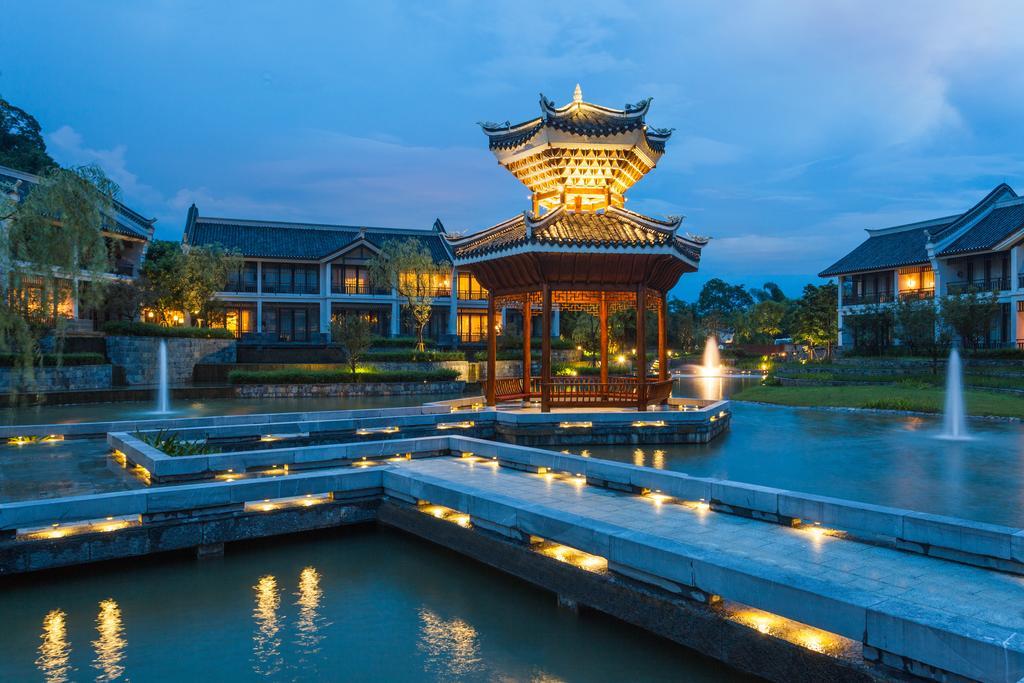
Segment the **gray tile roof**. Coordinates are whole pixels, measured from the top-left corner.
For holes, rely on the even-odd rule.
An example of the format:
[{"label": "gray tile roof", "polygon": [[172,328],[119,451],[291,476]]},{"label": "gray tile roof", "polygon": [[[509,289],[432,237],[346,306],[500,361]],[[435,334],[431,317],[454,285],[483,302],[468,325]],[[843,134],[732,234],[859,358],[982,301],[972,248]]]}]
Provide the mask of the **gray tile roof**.
[{"label": "gray tile roof", "polygon": [[680,221],[662,221],[620,208],[610,208],[602,213],[568,211],[560,208],[537,218],[522,214],[477,234],[453,239],[453,247],[457,258],[472,258],[486,254],[500,252],[524,245],[535,245],[542,251],[544,245],[620,248],[627,247],[635,248],[671,246],[693,261],[699,260],[702,243],[685,239],[675,233]]},{"label": "gray tile roof", "polygon": [[904,229],[893,228],[888,231],[872,235],[851,252],[819,274],[820,277],[828,277],[855,272],[905,266],[928,263],[928,256],[925,246],[928,240],[928,231],[943,228],[952,223],[958,216],[916,224],[911,224]]},{"label": "gray tile roof", "polygon": [[[148,219],[118,201],[114,201],[115,214],[113,223],[108,220],[104,221],[103,229],[108,232],[138,239],[147,240],[152,238],[154,219]],[[22,200],[41,179],[37,176],[6,167],[0,165],[0,187],[7,188],[15,188]]]},{"label": "gray tile roof", "polygon": [[315,261],[320,260],[343,248],[359,238],[361,230],[367,241],[379,248],[390,239],[415,239],[427,247],[436,262],[450,262],[451,258],[440,234],[432,230],[397,229],[338,225],[268,222],[200,217],[194,206],[190,209],[183,242],[190,245],[219,245],[226,249],[240,251],[244,257]]},{"label": "gray tile roof", "polygon": [[488,136],[490,149],[513,149],[524,145],[546,127],[582,136],[603,137],[643,128],[647,142],[655,151],[663,152],[666,140],[671,136],[672,129],[647,128],[645,117],[650,105],[651,97],[634,104],[628,104],[620,110],[580,101],[559,107],[541,94],[542,116],[518,124],[481,122],[481,127]]},{"label": "gray tile roof", "polygon": [[1006,205],[1000,204],[993,207],[989,213],[985,215],[960,236],[939,252],[939,256],[945,256],[992,249],[996,245],[1014,233],[1024,228],[1024,201],[1018,200]]},{"label": "gray tile roof", "polygon": [[926,244],[930,241],[937,246],[945,245],[936,254],[942,257],[991,249],[1018,230],[1024,229],[1024,198],[1020,198],[1008,184],[1001,183],[976,204],[962,214],[876,231],[869,230],[869,238],[837,262],[820,273],[820,278],[850,273],[928,263]]}]

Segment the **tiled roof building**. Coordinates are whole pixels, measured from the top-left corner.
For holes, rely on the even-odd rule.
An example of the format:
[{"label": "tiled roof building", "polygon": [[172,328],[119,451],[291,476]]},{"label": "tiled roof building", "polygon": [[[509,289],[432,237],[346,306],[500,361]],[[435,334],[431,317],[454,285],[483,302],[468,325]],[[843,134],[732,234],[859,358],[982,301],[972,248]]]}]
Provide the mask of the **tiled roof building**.
[{"label": "tiled roof building", "polygon": [[[1001,304],[999,317],[991,322],[989,333],[982,342],[989,346],[1024,346],[1024,254],[1024,198],[1003,182],[963,213],[901,226],[867,230],[868,238],[852,251],[820,273],[822,277],[838,276],[840,284],[839,312],[841,332],[840,346],[859,346],[857,326],[865,306],[887,305],[899,300],[956,296],[970,289],[991,293]],[[898,336],[891,332],[889,342],[898,343]]]}]

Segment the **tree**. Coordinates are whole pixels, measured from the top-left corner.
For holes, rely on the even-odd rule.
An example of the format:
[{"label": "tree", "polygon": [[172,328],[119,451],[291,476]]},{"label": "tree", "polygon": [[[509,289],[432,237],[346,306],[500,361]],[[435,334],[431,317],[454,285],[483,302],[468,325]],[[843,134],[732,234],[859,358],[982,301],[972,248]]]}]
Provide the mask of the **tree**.
[{"label": "tree", "polygon": [[394,288],[405,301],[403,306],[415,324],[418,351],[424,351],[424,331],[429,322],[435,296],[440,281],[449,274],[450,264],[439,264],[435,262],[430,252],[420,241],[410,238],[401,240],[388,240],[377,255],[368,264],[369,279],[374,286]]},{"label": "tree", "polygon": [[801,297],[798,301],[795,317],[796,328],[795,332],[796,336],[810,345],[813,358],[813,348],[824,346],[826,350],[826,357],[831,357],[833,347],[838,339],[838,286],[834,283],[830,282],[820,286],[809,284],[805,286]]},{"label": "tree", "polygon": [[582,312],[574,316],[570,329],[570,337],[573,343],[589,354],[594,365],[595,354],[600,354],[600,327],[598,317]]},{"label": "tree", "polygon": [[671,298],[668,305],[669,312],[668,329],[670,336],[681,351],[689,351],[696,348],[698,341],[695,306],[675,298]]},{"label": "tree", "polygon": [[42,175],[57,168],[57,165],[47,152],[39,124],[34,117],[0,97],[0,164],[31,174]]},{"label": "tree", "polygon": [[854,347],[857,351],[880,355],[892,342],[894,323],[894,311],[888,304],[870,304],[860,308],[858,313],[844,316],[844,323],[850,329]]},{"label": "tree", "polygon": [[743,285],[731,285],[718,278],[713,278],[705,283],[700,293],[697,304],[697,311],[702,317],[714,312],[718,312],[724,316],[729,316],[739,310],[745,309],[753,304],[753,298],[745,289]]},{"label": "tree", "polygon": [[226,251],[218,245],[204,247],[192,246],[185,252],[177,242],[160,240],[151,244],[141,270],[140,285],[142,304],[153,310],[159,324],[169,324],[171,313],[175,311],[187,312],[200,320],[208,321],[215,302],[215,294],[226,287],[231,273],[238,270],[242,264],[241,254]]},{"label": "tree", "polygon": [[945,297],[941,304],[941,315],[943,320],[956,334],[965,348],[977,349],[980,341],[986,337],[994,319],[1000,313],[1000,305],[994,293],[982,292],[971,286],[965,293]]},{"label": "tree", "polygon": [[184,268],[180,275],[180,303],[183,310],[200,319],[208,322],[211,310],[216,304],[215,294],[225,289],[231,273],[240,269],[243,263],[242,256],[237,252],[224,250],[219,244],[203,247],[190,247],[185,254]]},{"label": "tree", "polygon": [[949,336],[939,311],[933,301],[917,299],[902,299],[897,302],[895,309],[895,318],[898,334],[901,344],[907,347],[912,354],[931,357],[933,363],[933,372],[937,372],[937,361],[944,354],[950,343]]},{"label": "tree", "polygon": [[772,282],[766,282],[762,288],[754,288],[749,292],[757,302],[772,301],[781,303],[786,301],[787,298],[778,285]]},{"label": "tree", "polygon": [[70,169],[54,168],[44,173],[23,199],[14,201],[8,193],[11,188],[0,188],[0,250],[3,298],[0,302],[0,350],[16,353],[15,367],[21,375],[23,384],[30,385],[34,380],[33,367],[39,355],[39,343],[43,336],[53,332],[55,353],[61,354],[67,317],[78,278],[89,281],[91,286],[81,288],[77,294],[80,305],[89,308],[101,301],[104,293],[102,274],[111,270],[111,256],[101,228],[113,213],[113,204],[119,192],[117,185],[108,179],[98,167],[86,166]]},{"label": "tree", "polygon": [[788,308],[785,304],[774,299],[764,299],[752,307],[749,312],[750,323],[749,327],[758,340],[767,343],[775,339],[781,334],[783,329],[782,324]]},{"label": "tree", "polygon": [[180,298],[180,278],[185,269],[185,255],[179,243],[165,240],[158,240],[151,243],[140,271],[139,287],[141,291],[142,305],[154,312],[157,324],[169,325],[171,312],[182,309]]},{"label": "tree", "polygon": [[371,346],[373,337],[371,324],[361,316],[355,314],[335,315],[331,322],[331,333],[332,341],[338,343],[345,354],[346,360],[350,366],[354,378],[356,374],[357,364],[360,359]]}]

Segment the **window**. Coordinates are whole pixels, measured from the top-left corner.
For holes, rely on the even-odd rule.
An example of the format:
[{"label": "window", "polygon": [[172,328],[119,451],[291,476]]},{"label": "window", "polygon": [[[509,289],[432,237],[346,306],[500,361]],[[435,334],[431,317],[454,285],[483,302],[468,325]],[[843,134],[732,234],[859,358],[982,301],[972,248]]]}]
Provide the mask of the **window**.
[{"label": "window", "polygon": [[487,298],[488,294],[487,290],[481,286],[472,273],[459,272],[458,275],[458,291],[458,298],[464,300],[482,300]]},{"label": "window", "polygon": [[257,292],[257,264],[254,262],[245,262],[243,266],[237,270],[229,274],[228,282],[224,291],[237,292]]},{"label": "window", "polygon": [[459,311],[458,316],[458,335],[461,342],[479,342],[486,341],[487,337],[487,317],[486,313],[463,311]]},{"label": "window", "polygon": [[316,337],[319,332],[319,306],[272,306],[264,305],[263,318],[264,333],[276,335],[279,341],[290,342],[303,342],[316,341]]},{"label": "window", "polygon": [[431,275],[412,272],[408,273],[401,273],[399,277],[402,288],[412,291],[418,296],[449,297],[451,292],[450,285],[450,275],[439,273]]},{"label": "window", "polygon": [[352,308],[336,305],[332,307],[331,313],[332,317],[348,315],[356,315],[370,323],[372,330],[375,335],[383,337],[389,335],[390,319],[390,308],[385,309],[363,308]]},{"label": "window", "polygon": [[319,294],[319,266],[314,264],[284,264],[264,263],[263,268],[263,292],[270,293]]},{"label": "window", "polygon": [[334,264],[332,268],[332,282],[331,289],[332,293],[357,294],[361,295],[375,293],[379,291],[371,291],[367,268],[363,266],[351,265],[342,265]]},{"label": "window", "polygon": [[229,330],[237,339],[245,334],[255,332],[256,306],[251,304],[226,304],[220,313],[211,314],[210,326]]}]

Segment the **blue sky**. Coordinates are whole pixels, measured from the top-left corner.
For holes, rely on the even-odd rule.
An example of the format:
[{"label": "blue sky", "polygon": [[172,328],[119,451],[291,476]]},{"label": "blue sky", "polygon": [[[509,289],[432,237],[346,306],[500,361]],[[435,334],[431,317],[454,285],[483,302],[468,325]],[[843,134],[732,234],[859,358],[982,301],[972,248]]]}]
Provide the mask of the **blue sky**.
[{"label": "blue sky", "polygon": [[13,3],[2,10],[7,28],[0,43],[0,94],[39,118],[53,156],[63,163],[99,162],[121,185],[126,203],[158,219],[158,237],[180,239],[187,206],[196,201],[202,215],[426,228],[439,216],[452,232],[481,229],[528,208],[526,189],[494,162],[476,120],[520,121],[537,115],[539,91],[563,104],[579,81],[586,100],[615,107],[653,95],[649,123],[677,129],[658,168],[630,190],[630,208],[656,215],[683,214],[687,230],[712,236],[698,274],[684,277],[675,293],[691,299],[710,276],[755,286],[774,279],[791,295],[864,238],[863,230],[963,211],[1001,180],[1024,190],[1024,41],[1020,41],[1020,5],[1010,2],[565,3],[389,2],[68,2]]}]

